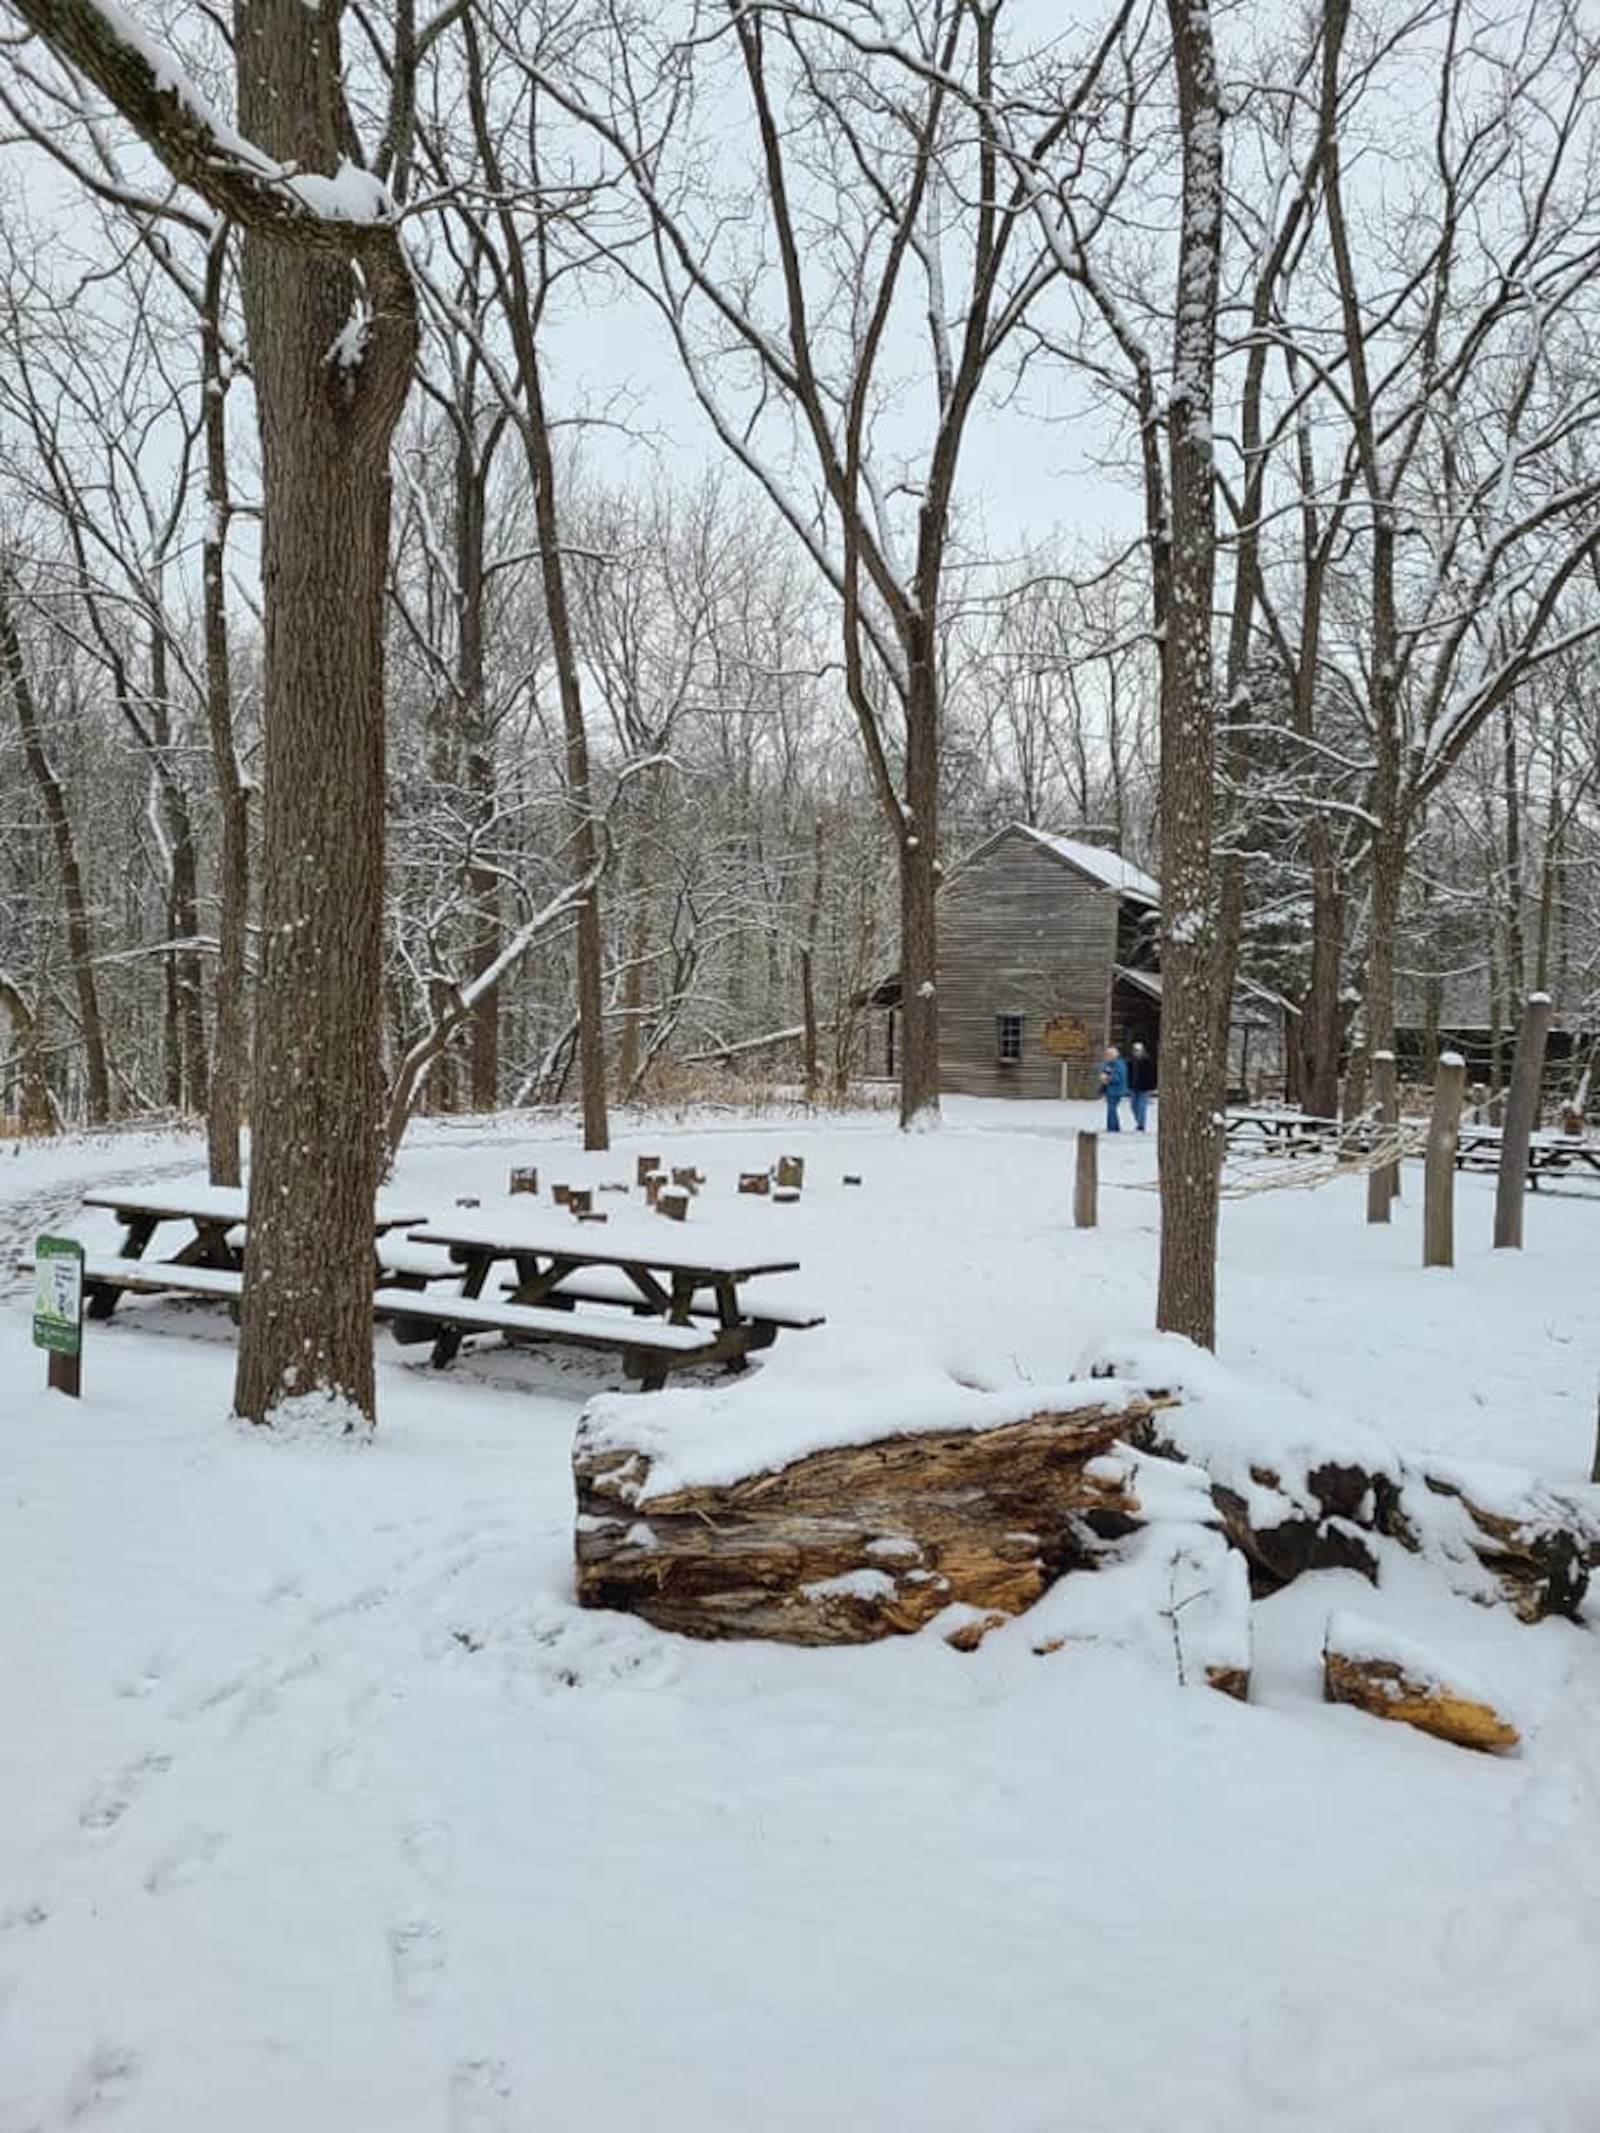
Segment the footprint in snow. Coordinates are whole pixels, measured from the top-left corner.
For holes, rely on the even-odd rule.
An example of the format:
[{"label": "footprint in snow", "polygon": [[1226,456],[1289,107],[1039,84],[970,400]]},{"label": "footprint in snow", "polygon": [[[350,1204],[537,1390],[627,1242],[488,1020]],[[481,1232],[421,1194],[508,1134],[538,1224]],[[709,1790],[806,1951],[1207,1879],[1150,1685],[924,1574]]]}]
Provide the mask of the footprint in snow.
[{"label": "footprint in snow", "polygon": [[360,1743],[347,1737],[336,1741],[320,1753],[312,1769],[312,1780],[319,1787],[337,1795],[348,1796],[359,1790],[365,1781],[367,1766],[366,1754]]},{"label": "footprint in snow", "polygon": [[394,1997],[401,2007],[414,2010],[426,2007],[434,1996],[446,1966],[447,1952],[444,1934],[430,1919],[410,1916],[390,1927],[387,1937]]},{"label": "footprint in snow", "polygon": [[1259,2098],[1278,2103],[1314,2101],[1322,2086],[1321,2046],[1324,2016],[1310,2001],[1281,1988],[1258,2001],[1244,2020],[1243,2072],[1248,2090]]},{"label": "footprint in snow", "polygon": [[100,1781],[83,1802],[78,1815],[79,1826],[91,1835],[104,1836],[112,1832],[145,1790],[171,1767],[171,1754],[152,1752]]},{"label": "footprint in snow", "polygon": [[120,1698],[130,1700],[145,1700],[159,1688],[180,1646],[170,1643],[163,1643],[155,1648],[145,1660],[131,1673],[118,1678],[113,1685],[115,1694]]},{"label": "footprint in snow", "polygon": [[400,1849],[407,1863],[430,1888],[437,1890],[446,1886],[451,1876],[454,1853],[453,1830],[448,1822],[433,1818],[420,1816],[408,1820],[401,1830]]},{"label": "footprint in snow", "polygon": [[513,2089],[509,2071],[504,2061],[492,2059],[467,2059],[456,2062],[450,2077],[447,2133],[505,2133],[510,2124],[509,2111]]},{"label": "footprint in snow", "polygon": [[227,1841],[225,1832],[196,1825],[183,1831],[154,1857],[143,1878],[143,1886],[151,1895],[162,1895],[195,1882],[203,1876]]},{"label": "footprint in snow", "polygon": [[124,2048],[101,2042],[89,2053],[70,2079],[63,2100],[66,2122],[73,2125],[130,2101],[140,2088],[141,2066],[137,2054]]}]

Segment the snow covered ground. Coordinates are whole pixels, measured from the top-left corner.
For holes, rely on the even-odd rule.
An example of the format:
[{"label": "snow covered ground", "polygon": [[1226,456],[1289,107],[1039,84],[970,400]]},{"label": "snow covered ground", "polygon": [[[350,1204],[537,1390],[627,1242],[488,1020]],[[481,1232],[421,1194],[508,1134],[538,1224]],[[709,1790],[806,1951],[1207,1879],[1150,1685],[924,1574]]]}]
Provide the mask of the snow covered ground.
[{"label": "snow covered ground", "polygon": [[[45,1393],[23,1283],[0,1275],[0,2133],[107,2124],[119,2133],[724,2133],[1195,2132],[1314,2128],[1320,2133],[1593,2133],[1600,2111],[1600,1651],[1591,1632],[1465,1604],[1427,1562],[1397,1557],[1378,1591],[1346,1573],[1311,1576],[1258,1609],[1253,1704],[1181,1687],[1148,1624],[1039,1660],[1022,1624],[962,1657],[933,1635],[845,1652],[689,1644],[571,1604],[570,1439],[584,1400],[621,1380],[575,1352],[468,1354],[445,1376],[380,1334],[382,1427],[372,1444],[252,1432],[228,1421],[232,1329],[206,1306],[133,1302],[90,1331],[81,1404]],[[791,1243],[827,1328],[781,1335],[758,1376],[839,1387],[828,1357],[913,1355],[991,1385],[1049,1383],[1105,1352],[1149,1353],[1156,1243],[1152,1138],[1102,1142],[1102,1228],[1071,1229],[1071,1139],[1089,1108],[951,1103],[943,1132],[902,1139],[883,1116],[630,1122],[610,1158],[583,1158],[553,1122],[418,1128],[396,1182],[429,1207],[500,1191],[513,1161],[574,1182],[629,1176],[641,1147],[708,1173],[696,1223],[781,1151],[808,1157],[804,1202],[739,1210]],[[1521,1255],[1489,1251],[1493,1178],[1461,1179],[1456,1271],[1421,1270],[1417,1176],[1389,1231],[1367,1230],[1361,1182],[1250,1195],[1224,1207],[1221,1346],[1211,1405],[1379,1431],[1401,1450],[1518,1462],[1564,1482],[1587,1477],[1600,1369],[1600,1197],[1537,1195]],[[1493,1686],[1525,1732],[1518,1755],[1480,1758],[1319,1701],[1322,1627],[1341,1606],[1423,1640]],[[45,1226],[110,1241],[76,1203],[87,1184],[195,1170],[199,1144],[136,1136],[0,1152],[4,1263]]]}]

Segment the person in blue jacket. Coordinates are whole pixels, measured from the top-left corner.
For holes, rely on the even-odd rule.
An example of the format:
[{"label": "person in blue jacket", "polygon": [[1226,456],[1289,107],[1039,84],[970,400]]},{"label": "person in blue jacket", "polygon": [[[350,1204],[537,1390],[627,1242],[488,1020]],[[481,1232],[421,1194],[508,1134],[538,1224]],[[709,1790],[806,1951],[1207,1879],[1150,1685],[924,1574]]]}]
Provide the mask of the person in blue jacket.
[{"label": "person in blue jacket", "polygon": [[1129,1091],[1127,1068],[1116,1045],[1107,1045],[1100,1070],[1100,1086],[1106,1102],[1107,1116],[1106,1131],[1120,1132],[1120,1104]]}]

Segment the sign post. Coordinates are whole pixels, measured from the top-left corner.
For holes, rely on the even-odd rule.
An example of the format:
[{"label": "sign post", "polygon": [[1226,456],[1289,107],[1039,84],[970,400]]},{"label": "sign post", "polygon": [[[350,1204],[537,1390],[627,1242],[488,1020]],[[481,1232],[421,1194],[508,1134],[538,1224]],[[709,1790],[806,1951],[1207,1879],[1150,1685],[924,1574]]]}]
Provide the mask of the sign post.
[{"label": "sign post", "polygon": [[84,1248],[77,1240],[41,1235],[35,1243],[36,1282],[33,1324],[33,1344],[48,1351],[48,1385],[75,1398],[81,1395]]}]

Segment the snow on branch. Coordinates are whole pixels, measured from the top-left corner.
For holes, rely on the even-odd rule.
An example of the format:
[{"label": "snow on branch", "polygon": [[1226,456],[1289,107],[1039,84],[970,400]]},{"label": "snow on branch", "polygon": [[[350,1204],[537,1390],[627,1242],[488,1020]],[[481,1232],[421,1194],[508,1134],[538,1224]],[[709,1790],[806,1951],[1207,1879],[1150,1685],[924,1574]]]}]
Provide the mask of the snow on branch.
[{"label": "snow on branch", "polygon": [[6,0],[6,4],[39,36],[54,55],[88,81],[123,116],[179,182],[200,195],[213,209],[245,227],[277,229],[348,256],[365,232],[382,231],[385,244],[392,243],[396,209],[381,181],[346,159],[332,175],[306,174],[266,154],[220,117],[178,60],[114,0]]}]

